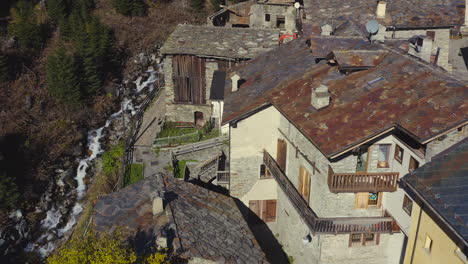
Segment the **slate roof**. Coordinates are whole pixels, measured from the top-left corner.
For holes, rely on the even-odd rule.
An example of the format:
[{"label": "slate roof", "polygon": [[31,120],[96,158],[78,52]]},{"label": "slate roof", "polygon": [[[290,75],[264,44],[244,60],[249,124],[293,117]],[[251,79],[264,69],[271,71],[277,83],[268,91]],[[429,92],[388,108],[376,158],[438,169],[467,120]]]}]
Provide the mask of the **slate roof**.
[{"label": "slate roof", "polygon": [[438,217],[444,220],[445,224],[449,225],[463,238],[463,242],[468,246],[468,138],[457,144],[449,151],[432,159],[433,160],[400,179],[404,183],[403,188],[412,190],[407,193],[412,194],[415,190],[422,199],[424,203],[430,205],[435,211]]},{"label": "slate roof", "polygon": [[[435,27],[443,26],[460,25],[464,24],[464,16],[465,0],[387,0],[386,9],[386,17],[377,21],[388,27],[405,28],[430,26]],[[352,19],[360,24],[365,25],[369,20],[376,19],[376,15],[377,1],[361,0],[350,0],[346,1],[338,0],[304,0],[304,8],[307,18],[316,24],[322,24],[329,23],[335,26],[348,20]]]},{"label": "slate roof", "polygon": [[[315,57],[303,38],[285,44],[274,50],[232,69],[246,80],[235,93],[230,92],[231,87],[230,78],[226,79],[223,123],[230,122],[259,107],[272,104],[285,116],[329,158],[352,147],[361,141],[393,128],[402,130],[421,142],[468,121],[468,86],[451,77],[441,70],[411,57],[381,46],[386,52],[375,67],[346,76],[341,74],[337,68],[323,63],[316,64]],[[330,106],[318,111],[310,105],[312,89],[322,84],[328,86],[331,96]],[[355,46],[356,40],[352,39],[348,42],[341,38],[343,51],[346,45]],[[378,49],[374,45],[370,46],[371,50]]]},{"label": "slate roof", "polygon": [[183,54],[231,59],[249,59],[261,54],[278,46],[279,30],[271,29],[238,28],[226,27],[216,27],[188,25],[178,25],[174,31],[166,41],[161,49],[161,54]]},{"label": "slate roof", "polygon": [[[174,249],[180,257],[199,258],[213,261],[217,263],[268,263],[264,254],[233,199],[233,198],[214,192],[193,184],[161,175],[146,178],[139,182],[126,187],[117,192],[101,197],[95,205],[93,217],[96,231],[108,230],[112,231],[119,227],[123,228],[124,233],[130,237],[142,231],[149,232],[148,238],[154,240],[154,236],[166,236],[170,229],[175,230]],[[154,197],[160,196],[164,193],[166,207],[164,213],[154,216],[152,212],[152,202]]]}]

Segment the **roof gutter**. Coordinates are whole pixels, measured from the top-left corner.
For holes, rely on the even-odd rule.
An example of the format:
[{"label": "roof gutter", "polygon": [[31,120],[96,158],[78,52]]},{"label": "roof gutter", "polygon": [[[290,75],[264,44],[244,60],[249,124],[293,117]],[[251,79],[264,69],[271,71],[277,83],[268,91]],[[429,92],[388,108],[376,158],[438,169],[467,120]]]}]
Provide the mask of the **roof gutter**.
[{"label": "roof gutter", "polygon": [[429,208],[427,209],[436,216],[456,237],[458,239],[464,244],[465,248],[468,248],[468,242],[453,228],[451,224],[447,222],[445,218],[436,211],[429,203],[425,202],[424,198],[410,183],[406,181],[404,177],[401,180],[403,184],[402,184],[401,188],[402,186],[406,191],[407,187],[410,191],[412,193],[423,203],[425,208]]}]

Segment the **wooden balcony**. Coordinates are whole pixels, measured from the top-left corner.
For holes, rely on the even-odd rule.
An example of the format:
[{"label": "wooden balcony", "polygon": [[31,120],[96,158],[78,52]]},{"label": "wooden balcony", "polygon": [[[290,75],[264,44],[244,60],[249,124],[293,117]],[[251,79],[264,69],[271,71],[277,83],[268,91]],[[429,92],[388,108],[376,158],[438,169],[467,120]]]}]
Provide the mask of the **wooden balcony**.
[{"label": "wooden balcony", "polygon": [[286,195],[304,222],[309,228],[312,234],[340,234],[363,233],[388,233],[399,232],[395,229],[396,223],[392,217],[348,217],[326,218],[319,218],[312,209],[308,205],[288,178],[268,152],[264,151],[263,161],[282,190]]},{"label": "wooden balcony", "polygon": [[397,183],[399,176],[399,172],[381,173],[334,173],[333,169],[329,165],[328,180],[328,184],[330,191],[334,193],[347,192],[392,192],[397,190]]}]

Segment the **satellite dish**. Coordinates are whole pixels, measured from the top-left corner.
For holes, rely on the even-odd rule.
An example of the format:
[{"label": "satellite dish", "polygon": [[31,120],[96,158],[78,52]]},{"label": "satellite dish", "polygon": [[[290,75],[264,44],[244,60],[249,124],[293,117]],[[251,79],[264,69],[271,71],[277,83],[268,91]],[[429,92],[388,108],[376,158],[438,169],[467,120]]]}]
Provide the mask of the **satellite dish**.
[{"label": "satellite dish", "polygon": [[299,2],[295,2],[294,5],[295,8],[297,9],[301,8],[299,7],[301,6]]},{"label": "satellite dish", "polygon": [[366,31],[367,29],[368,33],[373,34],[377,33],[379,29],[379,23],[375,20],[370,20],[366,25]]}]

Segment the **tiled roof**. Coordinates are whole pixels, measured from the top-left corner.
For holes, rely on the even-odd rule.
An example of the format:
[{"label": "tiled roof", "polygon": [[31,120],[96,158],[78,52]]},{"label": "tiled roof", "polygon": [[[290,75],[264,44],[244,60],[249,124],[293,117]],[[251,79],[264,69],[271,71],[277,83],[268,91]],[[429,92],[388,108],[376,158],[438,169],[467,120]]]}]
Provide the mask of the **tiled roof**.
[{"label": "tiled roof", "polygon": [[261,54],[278,46],[279,30],[267,29],[238,28],[226,27],[194,26],[195,25],[179,25],[169,37],[161,49],[161,54],[182,54],[195,55],[207,57],[214,57],[236,59],[249,59]]},{"label": "tiled roof", "polygon": [[[388,27],[390,26],[399,28],[418,27],[430,26],[435,27],[443,26],[460,25],[464,24],[464,16],[465,0],[387,0],[385,18],[377,20],[382,24]],[[345,21],[351,19],[365,25],[369,20],[376,19],[376,15],[377,1],[361,0],[350,0],[346,1],[336,0],[304,0],[304,9],[308,19],[317,24],[323,24],[328,23],[337,26]]]},{"label": "tiled roof", "polygon": [[[316,64],[314,54],[310,52],[304,39],[298,39],[254,59],[234,69],[245,81],[235,93],[230,92],[230,79],[226,80],[223,122],[229,122],[265,104],[272,104],[294,124],[327,156],[332,156],[368,138],[394,127],[404,130],[422,142],[438,135],[448,129],[460,124],[468,119],[468,105],[466,101],[468,94],[468,86],[452,78],[439,69],[410,57],[380,46],[386,52],[375,67],[346,76],[339,73],[338,68],[322,63]],[[330,106],[318,111],[310,105],[312,89],[322,84],[327,85],[331,95]],[[342,41],[343,46],[347,44],[354,46],[356,40]],[[376,50],[375,46],[370,46],[371,50]]]},{"label": "tiled roof", "polygon": [[[175,231],[174,245],[176,252],[179,256],[191,258],[200,258],[213,261],[217,263],[268,263],[264,254],[242,215],[233,198],[214,192],[193,184],[164,176],[159,176],[146,178],[138,183],[128,186],[117,192],[101,197],[96,204],[93,217],[96,230],[101,231],[108,230],[112,231],[119,227],[123,227],[124,234],[131,236],[143,231],[150,232],[147,237],[154,240],[154,236],[167,234],[169,229]],[[166,205],[165,213],[154,216],[152,212],[152,200],[163,192]]]},{"label": "tiled roof", "polygon": [[[468,245],[468,139],[463,140],[446,153],[441,155],[401,179],[407,185],[411,187],[409,193],[416,191],[423,200],[423,202],[430,205],[436,212],[439,217],[443,218],[444,222],[447,223],[463,238],[465,245]],[[408,186],[403,185],[406,190]]]}]

